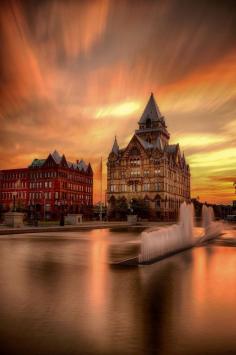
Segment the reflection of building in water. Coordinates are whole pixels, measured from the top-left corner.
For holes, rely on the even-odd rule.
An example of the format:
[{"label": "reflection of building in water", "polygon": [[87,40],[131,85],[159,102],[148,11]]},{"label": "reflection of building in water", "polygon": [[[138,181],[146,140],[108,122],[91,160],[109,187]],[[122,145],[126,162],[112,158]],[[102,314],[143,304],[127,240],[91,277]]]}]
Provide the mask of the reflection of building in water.
[{"label": "reflection of building in water", "polygon": [[165,121],[155,101],[152,93],[144,111],[138,123],[139,126],[126,148],[120,149],[116,138],[108,158],[107,169],[107,198],[109,210],[116,202],[117,198],[124,197],[128,203],[134,199],[142,199],[149,207],[153,217],[164,219],[176,217],[181,202],[190,199],[190,170],[184,156],[180,150],[179,144],[169,144],[170,135],[167,129]]}]

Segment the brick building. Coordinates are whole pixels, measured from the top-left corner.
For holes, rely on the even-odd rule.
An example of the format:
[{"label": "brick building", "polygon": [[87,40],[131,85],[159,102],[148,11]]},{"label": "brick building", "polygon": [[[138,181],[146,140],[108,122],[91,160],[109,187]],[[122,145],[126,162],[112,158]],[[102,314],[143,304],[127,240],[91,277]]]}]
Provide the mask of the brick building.
[{"label": "brick building", "polygon": [[34,159],[28,168],[4,170],[0,170],[0,204],[4,210],[8,210],[12,208],[15,200],[16,208],[20,208],[26,210],[33,207],[43,216],[47,218],[56,217],[63,206],[64,211],[78,212],[87,207],[93,205],[93,172],[90,164],[86,165],[83,159],[74,163],[67,161],[64,155],[60,156],[58,152],[54,151],[53,153],[48,155],[47,159]]},{"label": "brick building", "polygon": [[144,111],[138,123],[139,127],[135,132],[128,145],[122,149],[119,148],[116,138],[108,158],[107,167],[107,191],[108,211],[114,208],[117,200],[122,198],[127,201],[128,205],[135,199],[143,200],[148,207],[152,216],[157,219],[162,219],[177,218],[179,207],[182,201],[190,199],[190,170],[183,153],[181,153],[179,144],[169,144],[170,135],[167,129],[165,121],[155,101],[152,93]]}]

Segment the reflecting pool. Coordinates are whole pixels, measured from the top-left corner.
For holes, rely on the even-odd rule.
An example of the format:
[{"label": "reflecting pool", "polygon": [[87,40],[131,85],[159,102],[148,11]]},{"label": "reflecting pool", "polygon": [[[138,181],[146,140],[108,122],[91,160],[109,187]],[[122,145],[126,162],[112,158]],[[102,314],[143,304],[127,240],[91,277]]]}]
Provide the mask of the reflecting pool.
[{"label": "reflecting pool", "polygon": [[236,229],[231,225],[223,237],[210,244],[181,253],[151,265],[135,267],[115,267],[109,264],[111,247],[115,244],[122,247],[132,245],[131,252],[138,252],[141,228],[102,229],[74,232],[39,234],[29,234],[0,237],[0,354],[41,354],[71,355],[76,354],[146,354],[231,354],[236,352]]}]

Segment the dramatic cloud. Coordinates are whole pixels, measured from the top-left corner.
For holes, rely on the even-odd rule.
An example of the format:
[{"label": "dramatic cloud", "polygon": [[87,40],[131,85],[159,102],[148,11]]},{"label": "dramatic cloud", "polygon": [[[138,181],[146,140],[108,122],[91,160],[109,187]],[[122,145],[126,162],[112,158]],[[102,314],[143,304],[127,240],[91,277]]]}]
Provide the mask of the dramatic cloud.
[{"label": "dramatic cloud", "polygon": [[153,91],[166,121],[173,142],[179,142],[191,166],[192,178],[192,195],[213,202],[230,202],[234,197],[233,181],[236,177],[236,53],[235,47],[236,19],[236,5],[234,0],[215,1],[161,0],[124,0],[62,1],[11,0],[0,2],[0,39],[1,43],[0,64],[0,168],[19,167],[27,166],[34,157],[43,157],[56,148],[70,159],[82,158],[91,162],[95,171],[95,200],[99,199],[99,162],[102,155],[104,163],[104,187],[106,177],[105,164],[116,133],[120,146],[127,144],[134,131],[150,92]]}]

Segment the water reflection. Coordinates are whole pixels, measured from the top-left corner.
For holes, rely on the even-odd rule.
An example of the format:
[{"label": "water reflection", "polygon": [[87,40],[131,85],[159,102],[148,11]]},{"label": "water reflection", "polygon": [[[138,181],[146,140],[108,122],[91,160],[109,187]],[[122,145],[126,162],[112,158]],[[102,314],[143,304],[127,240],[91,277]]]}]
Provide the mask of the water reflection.
[{"label": "water reflection", "polygon": [[105,229],[74,233],[24,236],[0,238],[0,285],[1,289],[0,308],[0,354],[7,354],[105,354],[221,354],[236,350],[236,311],[235,307],[236,293],[236,248],[209,245],[185,252],[152,265],[133,268],[111,268],[107,262],[111,243],[135,243],[139,241],[139,230],[111,230]]}]

